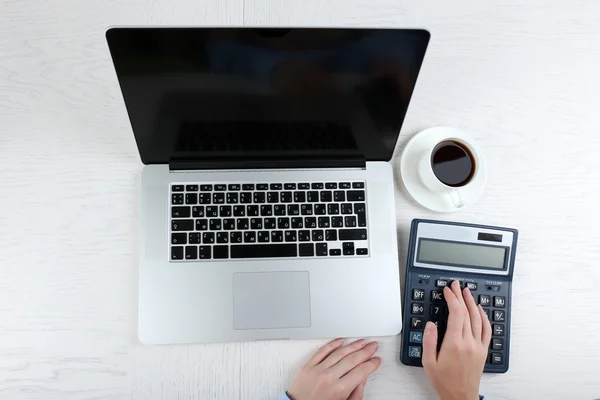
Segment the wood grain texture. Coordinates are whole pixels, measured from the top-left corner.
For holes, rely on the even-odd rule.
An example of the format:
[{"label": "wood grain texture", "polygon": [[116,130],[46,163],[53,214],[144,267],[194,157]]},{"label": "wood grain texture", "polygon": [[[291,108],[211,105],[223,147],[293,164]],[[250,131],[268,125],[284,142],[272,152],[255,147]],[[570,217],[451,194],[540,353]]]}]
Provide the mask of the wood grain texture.
[{"label": "wood grain texture", "polygon": [[[596,317],[600,296],[600,112],[600,5],[596,1],[506,0],[501,2],[377,0],[367,1],[235,0],[187,1],[142,0],[89,2],[61,0],[51,2],[3,0],[0,11],[0,399],[273,399],[286,388],[304,361],[323,341],[257,343],[145,347],[136,341],[137,262],[136,258],[140,162],[104,39],[104,30],[111,25],[250,25],[426,27],[433,37],[392,163],[398,167],[402,149],[411,136],[423,128],[436,125],[456,126],[477,138],[490,164],[485,193],[475,205],[456,215],[434,215],[415,204],[408,196],[397,173],[397,222],[403,270],[410,219],[424,217],[509,226],[521,230],[513,294],[511,369],[506,375],[483,376],[482,391],[495,399],[556,399],[600,397],[600,320]],[[368,381],[366,399],[426,399],[435,398],[422,370],[403,366],[397,360],[400,343],[397,337],[380,338],[383,367]]]}]

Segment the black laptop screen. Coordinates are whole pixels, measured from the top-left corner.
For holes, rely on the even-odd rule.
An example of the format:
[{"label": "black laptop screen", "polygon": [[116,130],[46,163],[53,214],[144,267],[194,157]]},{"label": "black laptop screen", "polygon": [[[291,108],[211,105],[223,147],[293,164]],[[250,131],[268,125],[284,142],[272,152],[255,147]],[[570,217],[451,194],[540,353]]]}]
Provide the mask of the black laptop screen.
[{"label": "black laptop screen", "polygon": [[429,33],[420,30],[343,29],[162,28],[112,28],[107,33],[108,43],[140,154],[144,164],[166,163],[175,160],[327,159],[360,158],[372,161],[390,159],[409,104],[429,39]]}]

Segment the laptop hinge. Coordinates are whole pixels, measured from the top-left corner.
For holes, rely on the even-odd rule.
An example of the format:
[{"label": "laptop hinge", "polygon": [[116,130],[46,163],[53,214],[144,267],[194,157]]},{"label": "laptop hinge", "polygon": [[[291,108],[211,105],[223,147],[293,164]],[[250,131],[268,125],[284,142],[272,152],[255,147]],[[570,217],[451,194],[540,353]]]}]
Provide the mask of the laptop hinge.
[{"label": "laptop hinge", "polygon": [[192,170],[208,170],[231,169],[295,169],[336,168],[366,168],[366,160],[363,158],[336,158],[326,159],[322,158],[316,159],[305,159],[290,158],[286,159],[274,159],[246,160],[239,159],[219,160],[203,160],[203,161],[179,159],[169,161],[169,168],[171,171]]}]

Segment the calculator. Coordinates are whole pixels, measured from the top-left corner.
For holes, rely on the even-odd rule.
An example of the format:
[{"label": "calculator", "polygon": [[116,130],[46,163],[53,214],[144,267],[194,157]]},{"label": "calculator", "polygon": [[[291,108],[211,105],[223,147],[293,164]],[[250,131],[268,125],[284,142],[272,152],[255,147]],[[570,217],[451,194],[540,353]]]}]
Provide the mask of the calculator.
[{"label": "calculator", "polygon": [[404,291],[402,344],[400,355],[401,362],[406,365],[421,367],[423,331],[427,321],[432,321],[438,326],[438,352],[444,337],[448,315],[447,305],[443,296],[443,288],[458,279],[462,288],[469,287],[477,303],[482,306],[492,325],[492,335],[484,372],[497,373],[505,373],[509,367],[511,292],[518,233],[515,229],[460,223],[416,219],[412,221],[406,268]]}]

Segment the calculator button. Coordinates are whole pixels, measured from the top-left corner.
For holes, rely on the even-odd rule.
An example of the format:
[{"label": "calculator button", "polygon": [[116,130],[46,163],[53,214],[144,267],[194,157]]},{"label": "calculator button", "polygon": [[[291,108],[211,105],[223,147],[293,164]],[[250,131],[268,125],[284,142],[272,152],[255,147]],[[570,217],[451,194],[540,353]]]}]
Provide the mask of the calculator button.
[{"label": "calculator button", "polygon": [[421,284],[429,284],[429,279],[420,279],[418,282]]},{"label": "calculator button", "polygon": [[473,282],[466,282],[466,287],[471,291],[476,291],[478,286],[477,287],[477,283]]},{"label": "calculator button", "polygon": [[505,306],[505,297],[501,296],[495,296],[494,299],[494,307],[500,308],[504,308]]},{"label": "calculator button", "polygon": [[486,315],[488,317],[488,321],[490,318],[490,310],[486,308],[483,309],[483,310]]},{"label": "calculator button", "polygon": [[441,317],[445,316],[445,306],[443,305],[432,304],[430,307],[430,316],[434,319],[438,319]]},{"label": "calculator button", "polygon": [[500,291],[500,287],[498,286],[487,286],[487,290],[490,291]]},{"label": "calculator button", "polygon": [[479,298],[479,304],[483,307],[489,306],[491,303],[491,296],[487,295],[480,295]]},{"label": "calculator button", "polygon": [[422,318],[412,317],[411,320],[411,328],[416,329],[421,329],[424,327],[424,323]]},{"label": "calculator button", "polygon": [[436,280],[436,284],[435,282],[436,287],[444,287],[448,286],[448,281],[446,280]]},{"label": "calculator button", "polygon": [[503,362],[503,357],[501,353],[492,353],[490,356],[490,362],[493,364],[502,364]]},{"label": "calculator button", "polygon": [[492,338],[491,346],[492,350],[503,350],[504,348],[504,339],[502,339],[494,338],[493,340]]},{"label": "calculator button", "polygon": [[413,289],[412,299],[415,300],[423,300],[424,298],[425,290],[423,289]]},{"label": "calculator button", "polygon": [[436,302],[440,302],[444,300],[443,293],[442,291],[431,291],[431,301]]},{"label": "calculator button", "polygon": [[494,310],[493,315],[493,320],[496,322],[505,322],[505,311],[503,310]]},{"label": "calculator button", "polygon": [[412,343],[421,344],[422,342],[423,336],[423,332],[420,332],[410,331],[409,336],[409,342]]},{"label": "calculator button", "polygon": [[419,346],[409,346],[408,349],[408,356],[412,358],[421,358],[421,347]]},{"label": "calculator button", "polygon": [[420,303],[412,303],[411,310],[412,308],[412,314],[419,315],[423,315],[424,313],[424,305]]},{"label": "calculator button", "polygon": [[494,324],[493,327],[493,335],[496,336],[503,336],[504,334],[504,325],[498,324]]}]

